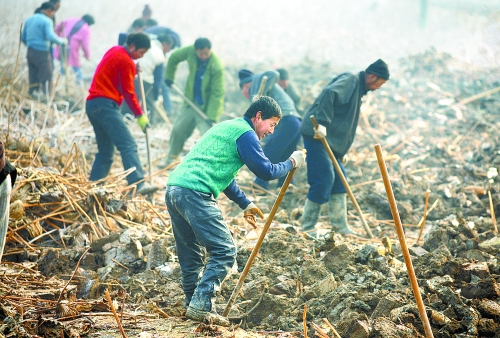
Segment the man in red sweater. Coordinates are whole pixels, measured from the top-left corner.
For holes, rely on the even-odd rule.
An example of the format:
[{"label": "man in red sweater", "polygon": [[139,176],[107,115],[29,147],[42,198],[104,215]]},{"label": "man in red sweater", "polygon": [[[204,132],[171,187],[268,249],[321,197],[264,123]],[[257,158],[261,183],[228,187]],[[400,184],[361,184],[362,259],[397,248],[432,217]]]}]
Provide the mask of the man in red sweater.
[{"label": "man in red sweater", "polygon": [[98,149],[92,168],[90,176],[90,181],[97,181],[107,176],[113,162],[113,158],[116,146],[120,152],[124,169],[136,168],[126,177],[129,185],[139,182],[137,186],[137,192],[141,194],[147,194],[157,189],[144,183],[144,175],[135,140],[124,121],[119,107],[124,100],[137,119],[138,123],[143,131],[149,126],[149,121],[146,115],[142,111],[134,90],[134,78],[136,74],[136,67],[133,60],[141,58],[151,46],[150,39],[146,33],[134,33],[127,36],[126,46],[115,46],[108,50],[97,67],[89,91],[86,103],[86,112],[95,132]]}]

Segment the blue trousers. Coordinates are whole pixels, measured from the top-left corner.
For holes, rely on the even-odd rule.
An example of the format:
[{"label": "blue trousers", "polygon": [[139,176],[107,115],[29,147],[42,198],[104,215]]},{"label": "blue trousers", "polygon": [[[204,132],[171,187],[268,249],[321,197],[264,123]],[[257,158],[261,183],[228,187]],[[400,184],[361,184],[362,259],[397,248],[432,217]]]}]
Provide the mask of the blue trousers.
[{"label": "blue trousers", "polygon": [[[292,116],[284,116],[280,121],[273,134],[267,136],[263,148],[264,153],[271,163],[279,163],[287,160],[296,148],[301,136],[300,129],[301,120],[299,118]],[[269,189],[269,182],[261,179],[257,177],[254,182],[265,189]],[[286,178],[286,175],[278,179],[278,187],[282,186]]]},{"label": "blue trousers", "polygon": [[[308,199],[314,202],[322,204],[328,202],[331,194],[347,193],[340,179],[336,173],[334,166],[328,154],[321,141],[316,139],[304,136],[303,138],[304,146],[307,151],[306,163],[307,165],[307,177],[310,187],[307,196]],[[342,158],[341,156],[336,157],[339,165],[345,177],[347,177],[344,166],[341,162]]]},{"label": "blue trousers", "polygon": [[130,173],[126,178],[129,184],[131,184],[143,179],[144,175],[135,140],[123,120],[123,116],[120,111],[117,103],[110,99],[104,98],[97,98],[95,99],[86,101],[86,112],[93,127],[95,134],[98,150],[92,168],[90,176],[90,181],[95,181],[106,177],[109,173],[114,158],[115,147],[119,150],[122,158],[123,166],[125,170],[135,167],[137,169]]},{"label": "blue trousers", "polygon": [[[167,186],[165,200],[171,219],[173,232],[176,244],[177,253],[181,269],[181,282],[186,298],[186,304],[193,308],[204,311],[211,311],[218,291],[222,282],[232,267],[236,259],[236,248],[233,239],[223,218],[221,209],[211,194],[199,192],[176,186]],[[204,247],[209,255],[208,262],[204,265],[204,251]]]},{"label": "blue trousers", "polygon": [[170,89],[162,80],[161,91],[163,98],[163,107],[167,113],[171,114],[173,113],[173,109],[171,100],[170,95]]}]

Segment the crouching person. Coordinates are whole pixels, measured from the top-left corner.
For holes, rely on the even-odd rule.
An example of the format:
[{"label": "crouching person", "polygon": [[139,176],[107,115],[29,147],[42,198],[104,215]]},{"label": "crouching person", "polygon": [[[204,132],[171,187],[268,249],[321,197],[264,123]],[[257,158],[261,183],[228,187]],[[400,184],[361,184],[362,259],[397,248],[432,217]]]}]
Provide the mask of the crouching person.
[{"label": "crouching person", "polygon": [[[243,210],[246,221],[256,229],[256,216],[265,217],[260,209],[250,201],[236,183],[235,178],[240,168],[245,165],[256,175],[266,180],[275,179],[285,175],[293,168],[305,166],[305,154],[299,150],[295,152],[285,161],[273,165],[264,154],[259,140],[272,133],[282,117],[282,112],[275,100],[269,97],[263,96],[253,102],[242,118],[237,118],[217,124],[206,133],[170,175],[168,179],[165,199],[171,219],[181,271],[181,280],[186,299],[187,310],[186,317],[198,321],[218,325],[229,326],[228,319],[216,313],[214,302],[221,284],[236,260],[236,248],[232,237],[216,200],[221,191]],[[209,255],[208,262],[204,264],[203,247]]]}]

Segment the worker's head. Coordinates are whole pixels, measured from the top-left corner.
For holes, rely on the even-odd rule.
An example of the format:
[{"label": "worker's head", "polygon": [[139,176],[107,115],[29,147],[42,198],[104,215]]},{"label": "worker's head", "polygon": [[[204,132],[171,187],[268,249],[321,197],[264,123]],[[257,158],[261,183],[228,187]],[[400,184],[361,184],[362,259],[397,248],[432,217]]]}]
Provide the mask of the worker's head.
[{"label": "worker's head", "polygon": [[152,11],[148,4],[146,4],[142,12],[142,18],[145,22],[146,21],[151,18],[152,14]]},{"label": "worker's head", "polygon": [[289,75],[287,70],[283,68],[278,68],[277,70],[279,74],[279,78],[277,82],[280,87],[284,89],[285,89],[288,87],[289,83]]},{"label": "worker's head", "polygon": [[168,53],[173,47],[174,42],[172,37],[166,34],[161,34],[157,36],[157,40],[162,44],[163,51],[164,53]]},{"label": "worker's head", "polygon": [[143,31],[146,27],[146,22],[142,19],[136,19],[132,24],[132,28],[134,32],[139,32]]},{"label": "worker's head", "polygon": [[61,5],[61,0],[50,0],[50,1],[54,6],[54,12],[57,12]]},{"label": "worker's head", "polygon": [[211,54],[211,41],[206,38],[199,38],[195,41],[194,46],[196,50],[196,54],[199,60],[203,62],[207,61],[210,58]]},{"label": "worker's head", "polygon": [[44,2],[40,7],[40,11],[44,14],[50,18],[52,18],[55,12],[55,7],[53,3],[49,1],[48,2]]},{"label": "worker's head", "polygon": [[254,128],[255,132],[260,140],[269,134],[274,134],[274,129],[279,122],[282,116],[282,112],[280,107],[276,101],[272,98],[268,96],[260,96],[255,99],[245,113],[244,116],[248,118],[252,121]]},{"label": "worker's head", "polygon": [[82,20],[88,24],[90,26],[94,24],[95,22],[93,16],[89,15],[90,14],[84,14],[86,15],[82,16]]},{"label": "worker's head", "polygon": [[390,76],[388,66],[383,60],[379,59],[371,64],[365,71],[365,80],[366,90],[373,91],[378,89],[388,80]]},{"label": "worker's head", "polygon": [[242,94],[248,99],[250,99],[249,94],[249,90],[252,84],[254,73],[251,71],[247,69],[241,69],[238,73],[239,80],[239,84]]},{"label": "worker's head", "polygon": [[140,32],[136,33],[132,33],[128,35],[126,42],[127,49],[133,60],[138,59],[144,56],[144,55],[151,46],[151,42],[149,37],[147,34]]}]

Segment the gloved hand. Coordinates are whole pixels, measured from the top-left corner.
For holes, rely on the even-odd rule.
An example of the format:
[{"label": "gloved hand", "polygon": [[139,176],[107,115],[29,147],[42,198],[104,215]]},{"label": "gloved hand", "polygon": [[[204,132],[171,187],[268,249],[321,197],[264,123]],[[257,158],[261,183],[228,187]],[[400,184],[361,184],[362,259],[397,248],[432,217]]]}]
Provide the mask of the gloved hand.
[{"label": "gloved hand", "polygon": [[327,134],[327,132],[326,127],[320,124],[318,124],[318,128],[315,128],[315,133],[314,138],[317,139],[325,138]]},{"label": "gloved hand", "polygon": [[252,202],[244,209],[244,217],[248,224],[249,224],[255,229],[257,228],[256,221],[256,215],[259,215],[261,219],[264,219],[264,215],[260,209]]},{"label": "gloved hand", "polygon": [[144,113],[137,118],[137,121],[143,132],[147,131],[146,130],[146,128],[150,128],[151,126],[148,118]]},{"label": "gloved hand", "polygon": [[305,152],[301,150],[296,150],[298,151],[294,151],[289,158],[294,160],[294,168],[304,167],[306,163],[305,161],[306,157],[306,153]]},{"label": "gloved hand", "polygon": [[349,159],[347,154],[342,157],[342,161],[341,161],[343,165],[347,164],[347,163]]},{"label": "gloved hand", "polygon": [[60,37],[61,43],[63,45],[68,45],[68,38],[64,37]]},{"label": "gloved hand", "polygon": [[167,86],[170,87],[172,86],[173,82],[173,80],[167,79],[164,80],[164,81]]}]

